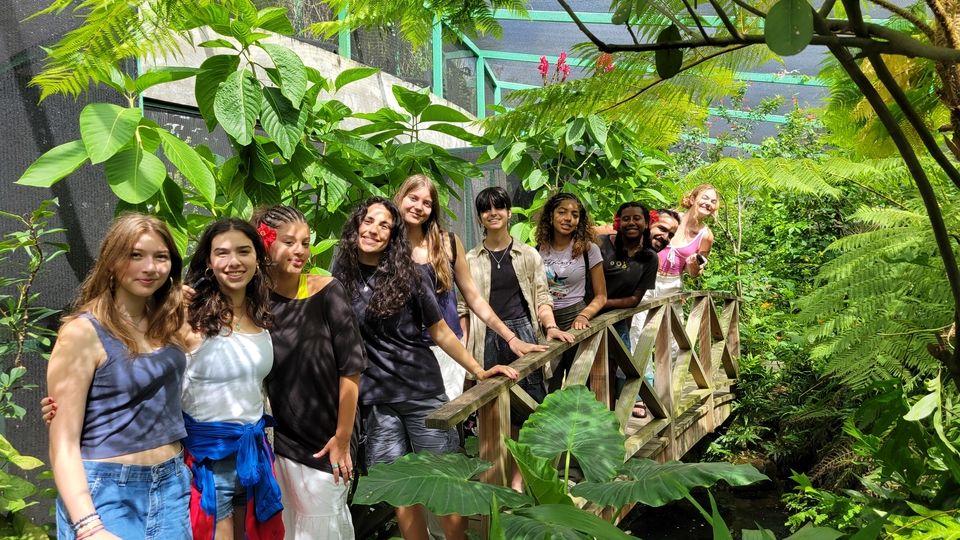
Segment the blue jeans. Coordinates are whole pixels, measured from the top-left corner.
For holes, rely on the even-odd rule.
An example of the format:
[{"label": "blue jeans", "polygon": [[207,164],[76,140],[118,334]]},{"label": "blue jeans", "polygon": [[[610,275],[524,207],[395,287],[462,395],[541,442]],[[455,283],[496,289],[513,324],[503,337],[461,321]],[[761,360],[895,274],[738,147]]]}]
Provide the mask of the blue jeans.
[{"label": "blue jeans", "polygon": [[[498,364],[508,365],[518,358],[503,338],[491,329],[487,328],[485,337],[483,365],[485,369],[489,369]],[[545,399],[546,393],[542,369],[541,368],[519,381],[518,385],[522,388],[536,401],[540,404]],[[504,324],[520,339],[529,343],[537,343],[535,332],[528,318],[503,320]],[[511,406],[511,425],[520,426],[525,422],[529,415],[521,412],[518,408]]]},{"label": "blue jeans", "polygon": [[[125,540],[188,540],[192,538],[189,508],[191,474],[184,464],[182,454],[154,466],[132,465],[98,461],[83,461],[91,497],[105,527],[112,534]],[[56,507],[58,540],[73,540],[75,536],[63,501],[58,497]]]}]

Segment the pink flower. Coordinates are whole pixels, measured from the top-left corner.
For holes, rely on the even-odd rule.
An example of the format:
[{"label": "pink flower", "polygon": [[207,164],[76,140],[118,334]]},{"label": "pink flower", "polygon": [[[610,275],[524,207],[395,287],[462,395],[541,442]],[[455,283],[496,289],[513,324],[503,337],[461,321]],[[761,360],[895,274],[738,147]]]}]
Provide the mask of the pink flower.
[{"label": "pink flower", "polygon": [[541,56],[540,61],[538,68],[538,72],[540,73],[543,78],[546,78],[549,72],[550,67],[549,62],[545,56]]},{"label": "pink flower", "polygon": [[558,70],[562,73],[561,82],[565,81],[566,79],[569,75],[571,70],[568,64],[563,64],[562,65],[558,65]]},{"label": "pink flower", "polygon": [[564,50],[559,56],[557,64],[558,68],[563,65],[565,64],[567,58],[567,54]]},{"label": "pink flower", "polygon": [[609,72],[615,69],[615,64],[616,63],[612,62],[606,66],[604,70],[605,72]]}]

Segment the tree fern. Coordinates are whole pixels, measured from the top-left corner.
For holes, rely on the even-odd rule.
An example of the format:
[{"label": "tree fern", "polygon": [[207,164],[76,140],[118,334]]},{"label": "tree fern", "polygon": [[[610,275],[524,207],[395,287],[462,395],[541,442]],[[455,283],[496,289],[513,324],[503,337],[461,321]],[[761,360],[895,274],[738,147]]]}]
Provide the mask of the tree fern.
[{"label": "tree fern", "polygon": [[90,83],[104,80],[111,69],[125,60],[154,55],[159,56],[178,52],[180,43],[177,39],[188,27],[193,14],[214,4],[231,5],[233,0],[86,0],[78,1],[58,0],[37,14],[62,11],[73,5],[73,10],[82,21],[79,27],[69,32],[49,50],[45,67],[30,83],[41,88],[41,100],[56,93],[76,96],[89,87]]},{"label": "tree fern", "polygon": [[[836,240],[828,249],[837,255],[822,267],[818,277],[819,287],[799,302],[801,321],[810,325],[808,336],[815,344],[811,355],[824,361],[826,369],[852,387],[862,387],[892,375],[910,381],[917,377],[929,377],[939,369],[939,364],[926,350],[953,320],[949,285],[945,277],[942,259],[937,255],[930,227],[921,203],[917,198],[905,196],[900,207],[863,208],[850,217],[862,228],[861,232]],[[945,202],[943,212],[950,230],[960,230],[960,198],[954,196]],[[897,173],[890,169],[878,177],[881,183]],[[885,163],[881,162],[875,170],[882,170]]]}]

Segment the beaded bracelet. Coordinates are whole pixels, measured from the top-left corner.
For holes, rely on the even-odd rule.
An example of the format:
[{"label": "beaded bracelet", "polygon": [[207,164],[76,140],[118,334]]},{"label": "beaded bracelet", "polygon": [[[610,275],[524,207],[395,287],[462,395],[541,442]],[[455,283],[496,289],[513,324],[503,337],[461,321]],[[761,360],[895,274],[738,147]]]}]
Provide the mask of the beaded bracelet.
[{"label": "beaded bracelet", "polygon": [[76,534],[84,525],[95,520],[99,520],[100,518],[99,514],[95,511],[77,520],[71,524],[71,527]]}]

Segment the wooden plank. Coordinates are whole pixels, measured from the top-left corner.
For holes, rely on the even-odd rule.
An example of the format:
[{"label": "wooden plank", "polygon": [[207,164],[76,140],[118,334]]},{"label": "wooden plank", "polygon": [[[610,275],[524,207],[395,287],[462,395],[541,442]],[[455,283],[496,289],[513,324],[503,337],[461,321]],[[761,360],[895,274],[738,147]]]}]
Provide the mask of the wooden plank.
[{"label": "wooden plank", "polygon": [[589,386],[599,402],[609,409],[613,402],[613,396],[612,377],[610,371],[610,363],[607,352],[611,333],[615,335],[618,333],[611,327],[608,327],[608,332],[604,332],[596,334],[598,345],[593,357],[592,365],[589,374]]},{"label": "wooden plank", "polygon": [[633,367],[633,371],[640,375],[644,374],[654,351],[657,335],[661,326],[666,310],[661,306],[651,310],[645,322],[634,348],[631,360]]},{"label": "wooden plank", "polygon": [[664,315],[659,325],[656,335],[654,351],[655,372],[654,387],[660,402],[666,409],[667,416],[672,417],[674,409],[672,355],[672,329],[671,318],[672,306],[668,304],[662,307]]},{"label": "wooden plank", "polygon": [[625,442],[625,460],[632,457],[651,441],[659,439],[661,434],[670,426],[670,420],[666,419],[655,419],[645,425],[636,432],[628,437]]},{"label": "wooden plank", "polygon": [[586,340],[581,342],[569,372],[566,377],[563,386],[565,388],[572,385],[582,384],[586,384],[591,372],[596,356],[598,350],[605,334],[601,333],[596,333]]},{"label": "wooden plank", "polygon": [[479,440],[479,450],[480,458],[494,465],[482,473],[479,478],[485,483],[503,486],[509,485],[507,481],[508,461],[508,451],[504,443],[504,434],[510,434],[510,412],[509,408],[510,396],[507,387],[501,387],[500,392],[495,399],[480,407],[478,416]]},{"label": "wooden plank", "polygon": [[514,385],[510,387],[510,398],[511,406],[517,409],[518,412],[528,415],[535,411],[535,410],[539,404],[519,385]]},{"label": "wooden plank", "polygon": [[632,412],[635,405],[637,396],[639,392],[643,382],[640,378],[628,378],[614,407],[614,412],[620,424],[621,433],[626,433],[627,424],[632,417]]}]

